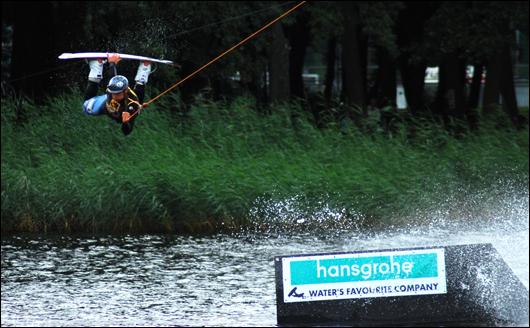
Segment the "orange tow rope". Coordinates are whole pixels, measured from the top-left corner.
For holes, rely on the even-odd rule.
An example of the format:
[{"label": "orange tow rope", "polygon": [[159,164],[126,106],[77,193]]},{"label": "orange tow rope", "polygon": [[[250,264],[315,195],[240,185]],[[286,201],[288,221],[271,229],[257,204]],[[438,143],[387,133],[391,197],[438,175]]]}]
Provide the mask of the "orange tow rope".
[{"label": "orange tow rope", "polygon": [[[264,26],[241,41],[237,44],[225,51],[209,62],[201,67],[172,86],[152,99],[145,103],[142,107],[143,108],[150,104],[161,97],[169,92],[184,82],[197,74],[201,71],[227,54],[243,44],[258,34],[272,25],[298,8],[308,1],[302,1],[295,6],[284,13]],[[139,109],[132,113],[131,116],[132,117],[137,114],[140,109]]]}]

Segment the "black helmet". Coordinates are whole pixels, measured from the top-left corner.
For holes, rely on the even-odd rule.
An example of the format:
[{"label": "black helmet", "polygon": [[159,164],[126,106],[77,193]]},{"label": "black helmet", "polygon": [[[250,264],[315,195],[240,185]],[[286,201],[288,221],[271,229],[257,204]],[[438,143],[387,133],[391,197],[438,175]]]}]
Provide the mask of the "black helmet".
[{"label": "black helmet", "polygon": [[109,81],[106,91],[109,93],[119,93],[125,91],[128,87],[128,80],[125,76],[119,75],[117,75],[112,78]]}]

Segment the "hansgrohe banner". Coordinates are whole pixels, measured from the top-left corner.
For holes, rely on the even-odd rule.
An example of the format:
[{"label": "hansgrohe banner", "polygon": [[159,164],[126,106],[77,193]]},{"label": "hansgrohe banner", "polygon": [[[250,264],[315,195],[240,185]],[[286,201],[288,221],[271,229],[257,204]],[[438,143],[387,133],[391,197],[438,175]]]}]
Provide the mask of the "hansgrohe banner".
[{"label": "hansgrohe banner", "polygon": [[282,258],[284,303],[361,298],[437,294],[443,294],[447,293],[444,248],[341,254],[288,257]]}]

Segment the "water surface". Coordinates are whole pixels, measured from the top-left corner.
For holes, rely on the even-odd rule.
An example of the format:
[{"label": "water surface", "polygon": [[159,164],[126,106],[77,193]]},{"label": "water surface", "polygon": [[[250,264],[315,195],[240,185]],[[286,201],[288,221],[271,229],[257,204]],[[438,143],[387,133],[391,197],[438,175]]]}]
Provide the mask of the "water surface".
[{"label": "water surface", "polygon": [[350,227],[338,227],[334,230],[284,231],[252,232],[198,236],[157,235],[91,236],[11,236],[2,238],[1,305],[1,326],[231,326],[276,326],[276,305],[273,258],[280,255],[339,252],[406,247],[451,245],[481,243],[492,243],[516,275],[528,289],[529,279],[529,245],[528,198],[516,208],[492,219],[475,221],[434,219],[428,224],[386,229],[381,231],[364,231]]}]

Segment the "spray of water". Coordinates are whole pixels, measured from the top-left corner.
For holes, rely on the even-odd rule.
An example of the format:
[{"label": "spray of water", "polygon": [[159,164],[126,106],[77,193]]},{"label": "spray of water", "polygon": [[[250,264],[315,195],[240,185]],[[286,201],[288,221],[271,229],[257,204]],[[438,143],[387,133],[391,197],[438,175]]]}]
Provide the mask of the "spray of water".
[{"label": "spray of water", "polygon": [[[331,206],[329,196],[324,194],[321,200],[308,205],[300,195],[280,200],[258,199],[252,209],[251,214],[255,229],[278,235],[288,235],[302,232],[326,242],[342,245],[337,251],[350,251],[431,246],[442,246],[491,243],[528,291],[529,281],[529,200],[528,185],[506,180],[494,181],[490,189],[470,192],[468,188],[462,187],[451,193],[431,198],[439,200],[426,207],[413,209],[410,215],[392,217],[387,220],[380,220],[385,224],[376,224],[361,213]],[[477,295],[472,295],[472,302],[478,304],[496,318],[506,319],[498,325],[505,325],[523,309],[508,309],[502,304],[506,301],[495,293],[493,277],[503,276],[493,264],[480,267],[470,267],[468,272],[462,272],[462,275],[469,275],[483,287]],[[519,283],[503,287],[515,292],[521,289]],[[460,286],[465,290],[467,286]]]},{"label": "spray of water", "polygon": [[322,229],[335,232],[347,230],[359,230],[365,221],[365,217],[362,213],[344,208],[335,208],[329,204],[329,196],[326,195],[309,206],[303,196],[297,195],[292,197],[280,200],[261,198],[257,199],[254,204],[249,213],[251,225],[254,229],[268,232],[279,231],[313,231]]},{"label": "spray of water", "polygon": [[301,195],[283,199],[257,199],[249,214],[252,221],[251,230],[280,235],[287,235],[299,233],[309,233],[317,238],[339,240],[343,245],[342,251],[404,247],[439,246],[479,243],[492,243],[528,289],[529,211],[529,200],[528,185],[506,180],[493,182],[491,189],[469,192],[469,188],[461,188],[454,193],[432,198],[439,200],[426,207],[414,209],[409,215],[397,216],[374,222],[374,218],[368,218],[362,213],[344,208],[331,207],[329,195],[323,195],[320,200],[309,204]]},{"label": "spray of water", "polygon": [[[423,230],[427,228],[469,228],[481,226],[487,226],[504,229],[528,229],[528,186],[512,181],[498,180],[488,190],[476,190],[471,192],[469,188],[461,187],[449,193],[434,197],[430,196],[433,201],[427,206],[415,208],[409,204],[403,205],[411,209],[407,215],[393,216],[378,221],[383,222],[385,229],[414,229],[419,227]],[[368,226],[372,228],[382,226],[374,222],[368,222],[375,219],[369,219],[360,211],[344,208],[338,208],[331,205],[331,195],[323,194],[317,201],[309,201],[301,195],[297,195],[286,198],[273,197],[256,199],[249,212],[249,216],[254,225],[261,226],[265,225],[272,229],[276,227],[296,229],[300,227],[323,228],[337,230],[347,230],[352,231]],[[426,204],[423,200],[419,203]]]}]

